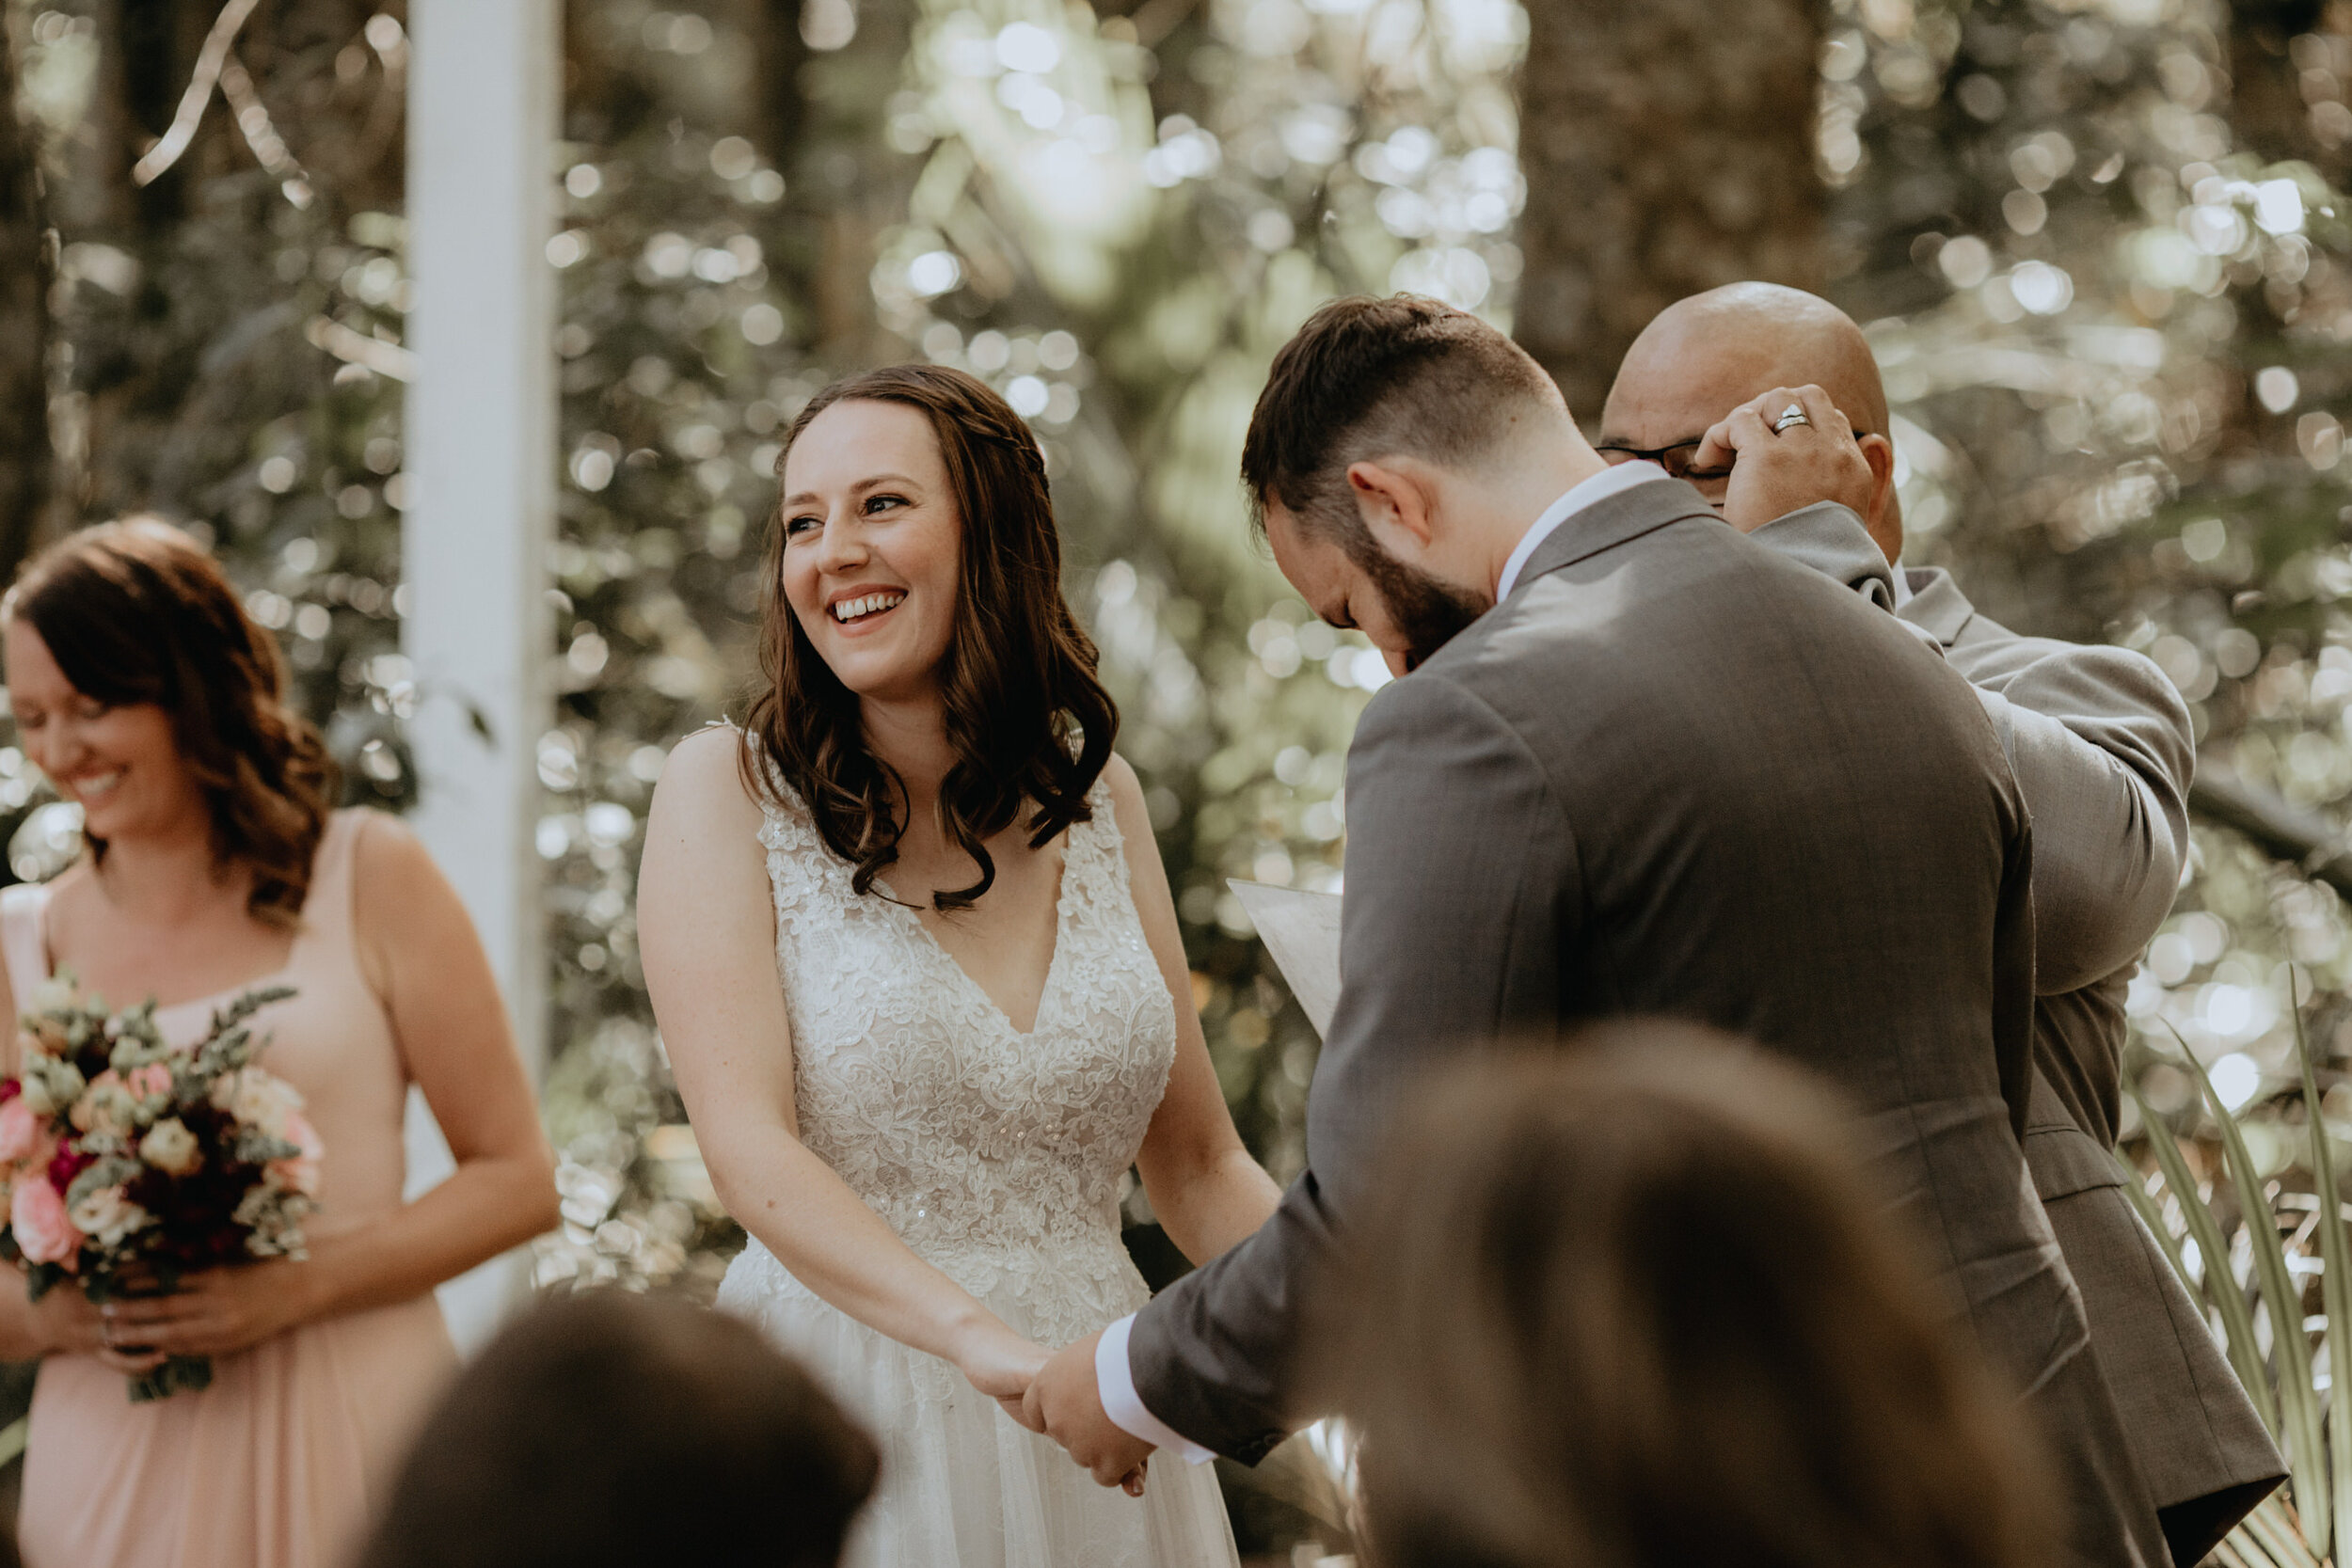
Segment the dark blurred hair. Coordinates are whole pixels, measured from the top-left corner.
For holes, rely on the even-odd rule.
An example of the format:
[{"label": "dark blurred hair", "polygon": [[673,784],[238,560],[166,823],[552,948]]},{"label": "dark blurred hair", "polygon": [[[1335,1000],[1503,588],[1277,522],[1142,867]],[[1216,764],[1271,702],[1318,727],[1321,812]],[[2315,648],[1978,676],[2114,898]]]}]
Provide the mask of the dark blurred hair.
[{"label": "dark blurred hair", "polygon": [[[254,879],[247,908],[256,918],[279,927],[294,924],[307,897],[313,860],[340,781],[315,727],[286,705],[284,662],[275,638],[246,616],[239,596],[212,559],[184,533],[156,520],[97,525],[66,538],[30,562],[0,605],[0,621],[22,619],[38,633],[76,691],[108,706],[154,704],[168,713],[178,749],[209,803],[215,857],[248,867]],[[91,853],[103,860],[106,844],[92,837]]]},{"label": "dark blurred hair", "polygon": [[1799,1070],[1696,1026],[1660,1023],[1597,1030],[1577,1048],[1503,1059],[1422,1097],[1388,1155],[1336,1355],[1325,1370],[1360,1430],[1362,1495],[1371,1560],[1389,1568],[2020,1568],[2048,1541],[2027,1432],[1936,1299],[1908,1241],[1895,1233],[1849,1151],[1860,1134]]},{"label": "dark blurred hair", "polygon": [[[1084,800],[1110,755],[1118,725],[1117,707],[1096,677],[1097,653],[1060,592],[1061,556],[1042,455],[1029,428],[987,384],[953,368],[911,364],[876,370],[832,385],[817,395],[790,423],[775,470],[780,478],[794,443],[824,409],[851,399],[896,403],[923,411],[936,435],[961,520],[959,594],[950,646],[940,673],[948,738],[957,757],[941,788],[937,809],[944,831],[980,868],[976,884],[934,895],[942,911],[969,907],[992,887],[996,869],[983,844],[1028,808],[1023,826],[1037,847],[1092,815]],[[750,706],[746,728],[770,767],[759,768],[749,746],[743,757],[745,783],[773,800],[778,781],[800,794],[828,848],[856,867],[852,885],[862,895],[898,856],[904,789],[895,771],[866,746],[858,701],[815,650],[785,595],[782,566],[787,544],[780,513],[771,520],[759,658],[763,681]]]},{"label": "dark blurred hair", "polygon": [[359,1568],[645,1568],[759,1560],[775,1568],[828,1568],[838,1560],[849,1528],[877,1481],[878,1449],[804,1372],[744,1323],[675,1300],[596,1291],[547,1301],[508,1327],[462,1373],[419,1437],[359,1560]]},{"label": "dark blurred hair", "polygon": [[1473,315],[1427,298],[1402,294],[1390,298],[1343,297],[1320,307],[1276,356],[1246,436],[1240,469],[1257,528],[1263,531],[1265,503],[1277,500],[1307,528],[1336,540],[1359,564],[1379,553],[1357,508],[1345,472],[1352,462],[1404,453],[1455,466],[1489,451],[1527,404],[1561,404],[1557,388],[1532,357],[1501,332]]}]

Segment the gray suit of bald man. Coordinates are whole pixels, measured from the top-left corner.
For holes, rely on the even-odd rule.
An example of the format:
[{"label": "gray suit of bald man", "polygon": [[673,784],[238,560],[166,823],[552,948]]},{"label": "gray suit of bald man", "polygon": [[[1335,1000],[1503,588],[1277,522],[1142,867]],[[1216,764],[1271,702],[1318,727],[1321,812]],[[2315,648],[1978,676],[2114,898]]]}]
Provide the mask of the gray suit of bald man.
[{"label": "gray suit of bald man", "polygon": [[[2123,997],[2142,949],[2171,908],[2186,847],[2186,794],[2195,761],[2189,716],[2176,690],[2151,660],[2126,650],[2020,636],[1978,612],[1946,571],[1904,569],[1906,595],[1889,610],[1936,646],[1978,691],[1999,734],[2032,817],[2036,963],[2035,1078],[2025,1143],[2028,1167],[2083,1299],[2094,1350],[2180,1568],[2198,1562],[2284,1475],[2285,1465],[2196,1305],[2123,1193],[2113,1148],[2121,1109],[2120,1057],[2128,1031]],[[1884,602],[1884,558],[1851,511],[1825,502],[1764,525],[1750,537]]]}]

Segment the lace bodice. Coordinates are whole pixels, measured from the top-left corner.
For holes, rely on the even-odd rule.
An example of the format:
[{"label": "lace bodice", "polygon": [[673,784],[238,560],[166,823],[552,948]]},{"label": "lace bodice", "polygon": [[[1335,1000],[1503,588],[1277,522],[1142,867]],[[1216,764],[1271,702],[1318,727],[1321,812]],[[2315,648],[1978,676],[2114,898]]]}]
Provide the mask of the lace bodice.
[{"label": "lace bodice", "polygon": [[[1109,789],[1100,781],[1087,797],[1093,816],[1067,832],[1053,956],[1032,1029],[1020,1033],[908,906],[851,890],[852,867],[825,848],[798,797],[764,806],[761,832],[776,914],[776,958],[792,1032],[799,1134],[903,1240],[1015,1331],[1046,1347],[1069,1344],[1143,1305],[1149,1293],[1119,1238],[1119,1188],[1164,1094],[1176,1049],[1174,1004],[1137,918]],[[855,1568],[1234,1568],[1235,1552],[1214,1475],[1204,1466],[1158,1465],[1141,1503],[1097,1485],[1047,1438],[1023,1430],[946,1360],[891,1338],[817,1297],[755,1238],[730,1265],[717,1305],[752,1322],[822,1381],[883,1445],[882,1479],[846,1559]]]},{"label": "lace bodice", "polygon": [[1067,832],[1054,955],[1033,1027],[1022,1034],[904,904],[851,890],[851,867],[825,847],[796,796],[787,807],[765,806],[762,836],[776,910],[778,963],[792,1035],[800,1135],[923,1258],[980,1297],[1010,1286],[1037,1328],[1074,1338],[1140,1303],[1143,1291],[1119,1239],[1118,1193],[1167,1085],[1175,1047],[1174,1007],[1136,911],[1108,785],[1099,780],[1087,798],[1094,815]]}]

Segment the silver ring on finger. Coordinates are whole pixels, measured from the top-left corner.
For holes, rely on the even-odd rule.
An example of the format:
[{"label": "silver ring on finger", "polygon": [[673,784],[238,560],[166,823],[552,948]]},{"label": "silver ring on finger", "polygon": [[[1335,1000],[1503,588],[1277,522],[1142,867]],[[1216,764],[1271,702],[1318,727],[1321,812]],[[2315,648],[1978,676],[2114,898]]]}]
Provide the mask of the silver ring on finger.
[{"label": "silver ring on finger", "polygon": [[1777,417],[1772,427],[1774,434],[1778,436],[1793,426],[1807,425],[1811,423],[1801,404],[1792,404]]}]

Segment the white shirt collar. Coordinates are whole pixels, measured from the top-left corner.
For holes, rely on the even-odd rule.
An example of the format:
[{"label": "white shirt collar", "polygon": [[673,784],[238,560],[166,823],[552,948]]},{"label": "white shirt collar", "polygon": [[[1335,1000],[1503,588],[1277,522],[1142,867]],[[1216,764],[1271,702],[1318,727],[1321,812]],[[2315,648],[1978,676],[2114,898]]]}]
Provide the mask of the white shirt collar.
[{"label": "white shirt collar", "polygon": [[1498,605],[1509,597],[1523,568],[1537,547],[1575,513],[1642,483],[1666,480],[1669,476],[1656,464],[1635,461],[1606,467],[1567,490],[1538,516],[1507,558],[1498,582],[1495,595]]},{"label": "white shirt collar", "polygon": [[1891,563],[1890,573],[1894,594],[1894,610],[1899,612],[1905,607],[1914,595],[1907,582],[1907,573],[1899,559]]}]

